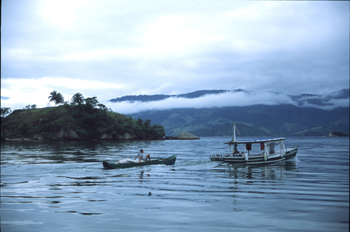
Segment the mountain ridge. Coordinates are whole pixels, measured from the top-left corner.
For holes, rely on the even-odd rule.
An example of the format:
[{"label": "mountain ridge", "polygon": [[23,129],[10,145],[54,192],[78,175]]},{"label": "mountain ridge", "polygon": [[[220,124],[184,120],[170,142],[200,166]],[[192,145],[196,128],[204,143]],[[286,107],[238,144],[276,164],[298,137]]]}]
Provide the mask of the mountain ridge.
[{"label": "mountain ridge", "polygon": [[[126,101],[130,103],[139,102],[148,102],[165,100],[169,98],[183,98],[190,99],[199,98],[208,95],[216,95],[226,93],[237,93],[241,92],[248,95],[252,92],[241,89],[229,90],[225,90],[219,89],[221,90],[198,90],[193,92],[181,94],[173,95],[160,94],[148,95],[128,95],[108,100],[114,103],[120,102],[124,102]],[[326,95],[322,95],[310,93],[305,93],[298,95],[285,95],[295,102],[295,105],[301,106],[306,104],[310,105],[319,106],[328,106],[332,104],[331,100],[349,99],[349,89],[341,89],[343,90],[336,91]],[[274,93],[277,97],[283,93]]]},{"label": "mountain ridge", "polygon": [[[199,90],[192,92],[183,94],[171,95],[160,94],[148,95],[128,95],[121,97],[108,100],[111,102],[118,102],[129,101],[133,102],[138,101],[142,102],[157,101],[162,100],[173,97],[182,98],[186,98],[191,99],[201,97],[207,95],[214,94],[218,94],[228,92],[232,91],[231,90]],[[236,90],[232,90],[235,92],[240,92],[245,90],[238,89]]]},{"label": "mountain ridge", "polygon": [[[297,95],[287,95],[277,92],[273,93],[269,92],[269,100],[274,99],[277,104],[261,104],[264,100],[260,101],[259,96],[254,98],[250,105],[240,106],[219,106],[220,100],[229,100],[239,95],[238,101],[243,101],[255,94],[241,89],[234,90],[200,90],[185,94],[175,95],[161,95],[163,100],[150,100],[152,96],[160,96],[158,95],[150,95],[126,96],[123,98],[119,98],[118,102],[129,101],[131,106],[138,101],[147,104],[153,101],[154,108],[128,114],[133,118],[148,119],[157,124],[163,125],[167,136],[176,136],[182,132],[188,132],[200,136],[226,136],[231,135],[232,121],[236,121],[236,123],[243,135],[250,136],[324,136],[335,131],[349,135],[349,108],[348,104],[349,94],[349,89],[344,89],[328,94],[323,95],[308,93]],[[175,106],[165,102],[168,108],[161,108],[161,102],[169,98],[185,99]],[[190,106],[182,107],[182,103],[188,100],[189,101],[201,99],[202,105],[198,106],[198,101],[196,101]],[[214,99],[215,106],[209,106],[208,99]],[[230,94],[223,98],[214,98],[214,97]],[[281,98],[283,103],[277,103]],[[340,108],[335,104],[340,102]],[[191,106],[197,104],[196,108]],[[284,100],[288,97],[288,101]]]},{"label": "mountain ridge", "polygon": [[149,118],[155,123],[163,126],[165,130],[166,135],[175,136],[184,131],[200,136],[228,136],[232,134],[232,122],[235,121],[242,135],[247,136],[323,136],[335,131],[337,131],[345,134],[349,134],[349,108],[340,107],[332,110],[325,110],[309,107],[300,107],[292,105],[276,105],[272,106],[260,105],[252,106],[211,108],[204,109],[182,108],[163,110],[151,110],[129,115],[134,118]]}]

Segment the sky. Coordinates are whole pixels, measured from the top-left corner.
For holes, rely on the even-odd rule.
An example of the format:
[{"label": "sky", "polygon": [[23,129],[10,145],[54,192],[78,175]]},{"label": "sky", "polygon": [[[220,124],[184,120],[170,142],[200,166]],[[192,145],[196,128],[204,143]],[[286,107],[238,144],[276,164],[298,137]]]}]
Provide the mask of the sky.
[{"label": "sky", "polygon": [[277,99],[275,95],[265,93],[278,92],[294,95],[306,93],[327,94],[349,87],[349,1],[273,1],[181,0],[139,0],[2,0],[1,25],[1,107],[9,107],[13,110],[34,104],[38,107],[54,106],[47,98],[54,89],[63,95],[65,101],[69,101],[75,93],[79,92],[85,97],[95,97],[109,108],[121,113],[127,113],[130,108],[141,110],[160,107],[165,104],[135,104],[122,107],[107,100],[127,95],[152,94],[179,94],[202,90],[222,89],[227,90],[242,89],[256,93],[255,98],[238,97],[235,101],[228,93],[212,99],[205,98],[184,102],[170,99],[166,103],[168,108],[181,105],[211,107],[209,106],[232,105],[258,104],[262,101],[280,103],[289,100],[284,98]]}]

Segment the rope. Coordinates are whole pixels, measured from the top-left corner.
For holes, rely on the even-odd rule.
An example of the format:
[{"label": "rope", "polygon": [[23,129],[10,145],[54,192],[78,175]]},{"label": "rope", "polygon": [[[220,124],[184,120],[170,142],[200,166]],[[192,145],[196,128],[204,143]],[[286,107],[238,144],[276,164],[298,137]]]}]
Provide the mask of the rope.
[{"label": "rope", "polygon": [[236,129],[240,137],[242,137],[236,125],[234,123],[234,126]]}]

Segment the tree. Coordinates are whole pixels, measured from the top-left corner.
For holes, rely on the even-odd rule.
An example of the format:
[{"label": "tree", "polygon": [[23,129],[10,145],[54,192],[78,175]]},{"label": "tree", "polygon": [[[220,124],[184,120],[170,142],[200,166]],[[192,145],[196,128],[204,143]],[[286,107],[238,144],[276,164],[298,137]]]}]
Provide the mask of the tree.
[{"label": "tree", "polygon": [[107,111],[109,109],[103,104],[100,103],[96,105],[98,106],[98,107],[104,111]]},{"label": "tree", "polygon": [[72,98],[71,104],[75,105],[77,105],[75,104],[80,105],[84,103],[84,98],[82,94],[78,92],[79,93],[74,94]]},{"label": "tree", "polygon": [[150,134],[151,134],[151,139],[159,139],[165,137],[164,127],[161,125],[156,124],[152,126]]},{"label": "tree", "polygon": [[90,98],[86,98],[85,101],[86,105],[91,105],[94,109],[96,107],[99,102],[98,103],[97,97],[94,97]]},{"label": "tree", "polygon": [[7,107],[1,107],[1,117],[3,118],[7,115],[11,113],[11,108]]},{"label": "tree", "polygon": [[47,98],[51,100],[49,102],[53,101],[55,104],[55,105],[59,104],[64,103],[64,99],[61,93],[58,93],[58,92],[54,90],[54,91],[51,92],[49,97]]},{"label": "tree", "polygon": [[27,110],[32,109],[37,109],[37,107],[34,103],[33,105],[29,105],[25,106],[24,110],[25,109],[29,109]]}]

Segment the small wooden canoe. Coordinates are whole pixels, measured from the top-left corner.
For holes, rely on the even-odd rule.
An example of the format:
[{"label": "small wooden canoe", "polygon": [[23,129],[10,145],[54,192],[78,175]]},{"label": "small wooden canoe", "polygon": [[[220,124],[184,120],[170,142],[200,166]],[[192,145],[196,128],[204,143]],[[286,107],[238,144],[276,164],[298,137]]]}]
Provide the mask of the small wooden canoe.
[{"label": "small wooden canoe", "polygon": [[174,165],[176,160],[176,154],[165,159],[152,159],[152,161],[150,162],[140,162],[142,163],[137,162],[133,163],[119,163],[119,164],[111,162],[105,161],[103,161],[103,167],[106,169],[113,169],[126,168],[142,166],[151,165],[161,164],[170,165]]}]

